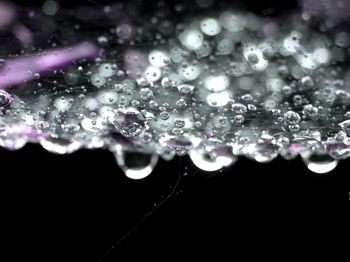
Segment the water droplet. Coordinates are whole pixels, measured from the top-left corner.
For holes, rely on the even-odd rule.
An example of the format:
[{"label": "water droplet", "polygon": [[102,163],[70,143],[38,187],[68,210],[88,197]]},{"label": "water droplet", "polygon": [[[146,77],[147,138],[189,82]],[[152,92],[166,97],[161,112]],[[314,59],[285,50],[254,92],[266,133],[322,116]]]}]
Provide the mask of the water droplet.
[{"label": "water droplet", "polygon": [[12,95],[7,92],[3,90],[0,90],[0,109],[2,109],[6,107],[11,103],[13,99]]},{"label": "water droplet", "polygon": [[314,152],[315,153],[309,152],[305,152],[302,154],[302,158],[305,164],[309,170],[315,173],[322,174],[327,173],[331,171],[337,167],[338,161],[332,158],[332,157],[327,154]]},{"label": "water droplet", "polygon": [[158,155],[154,154],[150,154],[142,152],[135,152],[123,150],[124,149],[120,148],[115,152],[115,157],[118,164],[128,178],[135,179],[141,179],[146,177],[151,174],[158,160]]},{"label": "water droplet", "polygon": [[120,133],[126,137],[134,137],[140,135],[142,132],[146,127],[146,119],[138,110],[131,108],[129,108],[124,110],[120,109],[117,111],[114,117],[112,122],[116,127]]},{"label": "water droplet", "polygon": [[232,149],[228,146],[212,145],[201,145],[194,149],[190,150],[189,155],[192,161],[196,166],[202,170],[211,172],[219,170],[224,167],[226,167],[234,163],[236,160],[232,153]]},{"label": "water droplet", "polygon": [[299,114],[293,111],[289,111],[284,114],[284,119],[286,123],[291,125],[298,124],[300,122],[301,118]]},{"label": "water droplet", "polygon": [[77,141],[73,141],[61,138],[56,138],[50,137],[44,139],[40,142],[41,146],[50,152],[58,154],[68,154],[73,152],[77,150],[81,147],[81,143]]},{"label": "water droplet", "polygon": [[200,21],[200,28],[203,33],[210,36],[214,36],[220,33],[221,31],[221,26],[217,20],[213,18],[206,18]]},{"label": "water droplet", "polygon": [[342,122],[338,125],[340,126],[341,126],[341,127],[346,134],[346,135],[350,137],[350,120],[346,120]]}]

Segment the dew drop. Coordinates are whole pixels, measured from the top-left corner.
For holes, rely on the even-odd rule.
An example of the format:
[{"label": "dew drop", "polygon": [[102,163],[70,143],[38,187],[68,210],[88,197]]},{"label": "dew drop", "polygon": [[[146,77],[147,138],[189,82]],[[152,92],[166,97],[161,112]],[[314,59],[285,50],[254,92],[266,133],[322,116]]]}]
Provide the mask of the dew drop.
[{"label": "dew drop", "polygon": [[3,90],[0,90],[0,109],[2,109],[6,107],[11,103],[13,99],[12,95],[7,92]]},{"label": "dew drop", "polygon": [[118,165],[124,172],[127,177],[133,179],[143,179],[151,174],[158,160],[158,155],[154,154],[149,154],[141,152],[133,152],[124,150],[120,148],[115,153],[115,157]]},{"label": "dew drop", "polygon": [[329,172],[336,168],[338,161],[334,159],[330,156],[328,154],[312,153],[304,153],[303,155],[302,153],[302,158],[305,164],[309,170],[315,173],[320,174],[328,173]]}]

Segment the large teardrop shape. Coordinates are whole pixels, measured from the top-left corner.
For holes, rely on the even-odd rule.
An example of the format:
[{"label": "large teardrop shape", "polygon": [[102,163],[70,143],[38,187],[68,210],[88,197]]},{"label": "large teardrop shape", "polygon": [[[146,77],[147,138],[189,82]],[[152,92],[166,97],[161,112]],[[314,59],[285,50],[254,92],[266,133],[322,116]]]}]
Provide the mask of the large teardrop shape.
[{"label": "large teardrop shape", "polygon": [[309,170],[315,173],[320,174],[328,173],[329,172],[336,168],[338,161],[333,158],[327,154],[323,153],[303,153],[302,156],[303,161]]},{"label": "large teardrop shape", "polygon": [[158,155],[138,152],[133,152],[121,149],[120,149],[115,152],[115,157],[117,162],[120,167],[124,172],[126,176],[132,179],[141,179],[146,177],[151,174],[158,160]]}]

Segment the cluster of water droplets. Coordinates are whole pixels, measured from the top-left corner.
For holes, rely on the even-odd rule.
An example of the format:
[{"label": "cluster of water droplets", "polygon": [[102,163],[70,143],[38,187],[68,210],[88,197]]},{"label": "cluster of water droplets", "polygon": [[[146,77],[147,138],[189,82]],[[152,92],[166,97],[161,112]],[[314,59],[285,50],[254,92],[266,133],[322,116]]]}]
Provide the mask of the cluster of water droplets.
[{"label": "cluster of water droplets", "polygon": [[[350,72],[348,64],[350,49],[350,34],[342,27],[314,20],[307,14],[295,14],[282,18],[261,17],[247,12],[232,10],[219,11],[193,18],[189,12],[182,21],[173,21],[162,13],[161,9],[140,26],[125,22],[119,24],[96,36],[96,44],[105,51],[91,63],[84,61],[76,63],[68,69],[55,71],[49,76],[36,75],[31,82],[0,90],[0,146],[12,150],[21,148],[28,142],[40,143],[47,151],[62,154],[71,153],[81,148],[106,148],[114,153],[117,162],[128,177],[139,179],[150,174],[159,157],[170,160],[175,156],[189,155],[194,164],[204,171],[215,171],[234,163],[237,157],[242,155],[262,163],[269,162],[279,155],[288,160],[300,155],[308,168],[317,173],[329,172],[336,167],[338,160],[350,157]],[[176,6],[175,12],[181,12],[181,6]]]}]

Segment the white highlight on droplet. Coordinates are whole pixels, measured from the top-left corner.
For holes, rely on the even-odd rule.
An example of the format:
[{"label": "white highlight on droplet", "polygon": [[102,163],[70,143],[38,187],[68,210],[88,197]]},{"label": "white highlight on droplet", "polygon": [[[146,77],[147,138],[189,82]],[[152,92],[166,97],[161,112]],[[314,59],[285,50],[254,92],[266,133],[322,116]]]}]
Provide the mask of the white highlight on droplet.
[{"label": "white highlight on droplet", "polygon": [[320,163],[310,162],[307,163],[307,168],[311,171],[318,174],[322,174],[327,173],[331,171],[337,167],[338,162],[339,161],[335,160],[331,162]]},{"label": "white highlight on droplet", "polygon": [[207,159],[205,154],[203,150],[193,149],[194,150],[190,150],[189,155],[190,158],[195,165],[202,170],[206,171],[211,172],[219,170],[225,166],[228,166],[233,163],[234,159],[232,158],[227,157],[223,156],[216,156],[215,159]]}]

